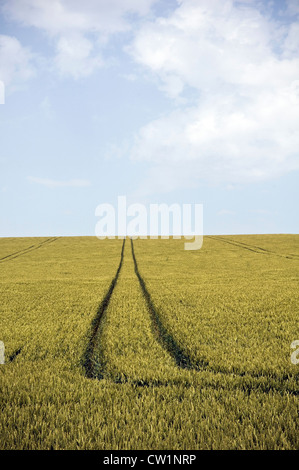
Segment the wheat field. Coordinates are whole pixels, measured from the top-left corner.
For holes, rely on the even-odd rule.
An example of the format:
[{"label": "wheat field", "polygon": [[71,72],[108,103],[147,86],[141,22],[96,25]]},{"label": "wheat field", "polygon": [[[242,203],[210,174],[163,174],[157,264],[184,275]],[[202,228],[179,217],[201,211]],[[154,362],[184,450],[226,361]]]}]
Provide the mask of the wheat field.
[{"label": "wheat field", "polygon": [[123,450],[156,449],[192,450],[203,449],[298,449],[299,366],[291,363],[291,343],[299,338],[298,307],[299,235],[244,235],[238,236],[205,236],[201,251],[184,251],[184,240],[169,239],[101,240],[91,237],[0,238],[1,303],[0,310],[0,340],[5,344],[5,364],[0,366],[0,449],[119,449]]}]

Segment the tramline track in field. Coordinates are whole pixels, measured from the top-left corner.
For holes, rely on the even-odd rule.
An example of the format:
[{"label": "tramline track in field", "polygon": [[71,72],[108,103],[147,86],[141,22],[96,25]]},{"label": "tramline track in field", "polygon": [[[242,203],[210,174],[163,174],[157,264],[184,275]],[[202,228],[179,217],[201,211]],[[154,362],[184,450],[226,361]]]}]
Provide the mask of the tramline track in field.
[{"label": "tramline track in field", "polygon": [[158,340],[162,345],[175,360],[177,365],[181,368],[188,369],[200,369],[206,363],[196,363],[189,358],[180,347],[171,334],[167,330],[163,324],[155,307],[151,298],[151,296],[147,288],[144,280],[140,274],[137,262],[134,251],[133,241],[131,238],[131,247],[134,264],[135,273],[137,277],[151,317],[153,324],[153,329]]},{"label": "tramline track in field", "polygon": [[[214,367],[204,358],[198,359],[191,358],[182,346],[178,346],[178,343],[174,336],[165,327],[154,304],[153,300],[139,271],[134,249],[133,242],[131,239],[132,254],[134,262],[136,276],[137,276],[150,313],[153,321],[156,338],[175,360],[177,364],[180,368],[194,370],[198,372],[208,372],[224,376],[237,377],[245,381],[241,388],[252,390],[258,389],[266,393],[273,391],[277,391],[283,393],[288,393],[291,395],[299,395],[299,388],[294,389],[288,387],[287,381],[289,377],[287,374],[283,376],[271,373],[271,377],[267,374],[261,371],[249,372],[238,368]],[[248,379],[255,381],[250,387],[247,383]],[[265,383],[266,379],[272,381],[272,384]],[[296,381],[296,386],[298,385]]]},{"label": "tramline track in field", "polygon": [[101,324],[105,313],[107,309],[113,292],[117,282],[122,267],[124,254],[125,240],[124,238],[122,247],[120,260],[118,268],[114,277],[105,296],[99,306],[95,317],[92,323],[92,330],[91,334],[87,348],[85,352],[84,361],[83,365],[85,369],[88,378],[102,378],[102,365],[97,361],[96,356],[96,351],[98,344],[99,340],[98,335]]},{"label": "tramline track in field", "polygon": [[12,253],[1,258],[0,259],[0,263],[6,262],[17,258],[24,255],[32,252],[36,250],[57,240],[60,237],[52,237],[36,245],[32,245],[22,250]]},{"label": "tramline track in field", "polygon": [[[174,361],[174,367],[181,369],[181,375],[174,377],[157,377],[149,375],[141,367],[140,374],[131,375],[130,369],[122,366],[121,360],[114,361],[118,355],[116,351],[120,344],[117,335],[119,334],[123,341],[124,352],[131,344],[130,335],[126,336],[125,329],[121,332],[115,321],[119,316],[120,326],[125,320],[125,316],[130,314],[132,299],[128,287],[134,280],[129,271],[122,272],[123,279],[119,280],[124,260],[125,239],[122,246],[120,262],[116,273],[92,323],[90,339],[83,359],[83,363],[87,378],[98,379],[107,379],[119,385],[129,384],[135,387],[165,387],[173,385],[188,387],[193,386],[211,387],[245,391],[249,394],[253,391],[259,391],[265,393],[277,392],[281,394],[299,395],[298,383],[288,383],[288,376],[268,375],[262,372],[248,372],[236,368],[214,367],[204,358],[191,358],[185,350],[183,346],[179,344],[172,332],[167,330],[156,308],[143,278],[140,273],[134,250],[133,240],[131,239],[131,250],[134,269],[146,306],[144,313],[148,312],[152,327],[152,334],[155,339]],[[110,336],[115,344],[107,355],[105,342],[106,338],[103,328],[106,328],[106,315],[114,326],[114,330]],[[136,357],[136,363],[140,362],[139,354],[137,344],[144,338],[140,336],[139,340],[136,336],[136,351],[130,358]],[[137,335],[143,335],[141,325],[134,324]],[[117,303],[122,291],[124,298],[123,306]],[[222,387],[220,383],[222,377],[227,377],[227,383]],[[142,354],[148,355],[150,361],[151,351],[144,350]],[[116,284],[120,291],[113,294]],[[107,312],[108,307],[113,309]]]},{"label": "tramline track in field", "polygon": [[250,251],[259,254],[263,254],[272,255],[284,258],[289,259],[299,260],[299,255],[295,254],[283,254],[253,245],[248,244],[227,238],[226,238],[219,236],[215,236],[207,235],[206,237],[214,240],[230,244],[237,247],[249,250]]}]

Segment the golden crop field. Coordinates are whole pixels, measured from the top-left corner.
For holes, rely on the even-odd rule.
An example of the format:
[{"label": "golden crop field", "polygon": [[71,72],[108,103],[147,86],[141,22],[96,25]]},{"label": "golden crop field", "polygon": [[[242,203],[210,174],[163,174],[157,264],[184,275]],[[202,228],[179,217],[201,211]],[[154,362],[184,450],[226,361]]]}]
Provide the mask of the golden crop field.
[{"label": "golden crop field", "polygon": [[1,273],[0,340],[5,344],[5,364],[0,366],[0,449],[61,449],[146,450],[249,449],[298,449],[299,366],[291,362],[291,342],[299,339],[298,312],[299,235],[246,235],[240,236],[205,236],[202,248],[197,251],[184,251],[184,239],[99,240],[94,237],[14,238],[0,239],[0,269]]}]

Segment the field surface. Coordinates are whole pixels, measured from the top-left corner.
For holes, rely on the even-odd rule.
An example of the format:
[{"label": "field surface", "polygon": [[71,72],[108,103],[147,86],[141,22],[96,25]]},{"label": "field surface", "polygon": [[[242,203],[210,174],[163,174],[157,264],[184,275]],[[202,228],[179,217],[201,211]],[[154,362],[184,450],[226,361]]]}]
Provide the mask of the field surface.
[{"label": "field surface", "polygon": [[5,364],[0,366],[0,449],[146,449],[150,450],[243,449],[299,449],[299,366],[291,362],[291,343],[299,338],[299,235],[243,235],[239,236],[205,236],[202,248],[197,251],[184,251],[184,240],[99,240],[94,237],[0,238],[0,339],[5,345]]}]

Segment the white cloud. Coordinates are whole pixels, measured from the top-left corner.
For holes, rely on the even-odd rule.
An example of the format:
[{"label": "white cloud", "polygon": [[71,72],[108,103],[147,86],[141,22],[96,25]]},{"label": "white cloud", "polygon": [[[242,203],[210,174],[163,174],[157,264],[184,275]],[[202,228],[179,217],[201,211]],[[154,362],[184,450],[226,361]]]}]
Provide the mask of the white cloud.
[{"label": "white cloud", "polygon": [[265,92],[245,104],[232,94],[224,96],[218,95],[204,99],[196,106],[178,110],[167,116],[158,119],[143,127],[135,141],[131,154],[133,159],[149,161],[162,168],[175,164],[180,172],[182,167],[189,168],[190,178],[206,179],[213,181],[225,181],[237,183],[241,180],[249,182],[279,176],[281,172],[299,169],[298,153],[299,145],[299,136],[297,131],[299,123],[299,86],[296,93],[293,84],[289,87],[275,92]]},{"label": "white cloud", "polygon": [[77,78],[89,75],[97,68],[102,66],[103,62],[101,50],[103,45],[109,39],[110,35],[130,30],[132,25],[127,16],[131,14],[140,15],[146,15],[149,11],[151,6],[156,0],[84,0],[53,0],[49,1],[33,0],[5,0],[3,10],[8,18],[18,22],[25,26],[34,27],[45,32],[56,44],[56,55],[53,62],[62,75],[67,75]]},{"label": "white cloud", "polygon": [[90,181],[81,179],[74,179],[65,181],[61,181],[49,179],[33,177],[29,176],[27,179],[32,183],[40,184],[49,188],[68,187],[86,187],[91,185]]},{"label": "white cloud", "polygon": [[6,0],[4,4],[4,11],[9,17],[26,25],[42,29],[53,36],[58,35],[62,35],[77,31],[83,33],[95,31],[104,34],[111,34],[124,31],[130,29],[130,22],[126,19],[126,15],[132,13],[139,15],[144,15],[148,13],[152,5],[156,0],[83,0],[45,0]]},{"label": "white cloud", "polygon": [[0,80],[4,82],[5,86],[7,86],[11,84],[16,87],[22,82],[34,76],[35,70],[33,63],[34,56],[28,48],[23,47],[15,37],[4,35],[0,35]]},{"label": "white cloud", "polygon": [[[284,43],[284,55],[287,57],[292,57],[292,56],[297,54],[298,57],[299,45],[299,22],[295,22],[290,25],[287,36],[286,37]],[[299,5],[298,3],[298,7],[299,9]]]},{"label": "white cloud", "polygon": [[84,36],[71,34],[69,37],[62,36],[58,41],[57,46],[57,53],[54,62],[61,75],[70,75],[75,78],[78,78],[89,75],[97,68],[103,65],[103,62],[99,53],[94,56],[92,55],[93,43],[85,38]]},{"label": "white cloud", "polygon": [[[140,30],[131,49],[132,54],[136,61],[146,66],[159,75],[162,82],[167,82],[171,78],[179,79],[187,86],[206,91],[224,84],[249,86],[255,85],[262,72],[264,79],[273,76],[272,72],[279,66],[271,48],[280,42],[282,31],[276,29],[275,25],[262,16],[258,10],[247,5],[240,7],[235,6],[233,0],[225,1],[221,0],[195,2],[188,0],[183,0],[180,7],[168,18],[159,18],[154,22],[149,23]],[[268,63],[264,63],[266,57]]]},{"label": "white cloud", "polygon": [[[183,93],[192,89],[196,98],[191,105],[178,107],[173,113],[154,120],[142,128],[136,137],[132,152],[132,159],[146,160],[154,164],[155,174],[165,172],[164,179],[168,178],[168,168],[174,164],[178,172],[189,173],[190,180],[203,179],[233,183],[255,181],[275,177],[292,170],[299,169],[298,153],[299,145],[299,88],[298,23],[296,19],[288,25],[279,23],[258,9],[258,2],[238,2],[231,0],[203,0],[196,2],[189,0],[181,0],[180,5],[170,16],[146,23],[139,31],[130,49],[131,56],[159,79],[161,88],[171,97],[189,96]],[[162,190],[164,178],[160,177]]]}]

